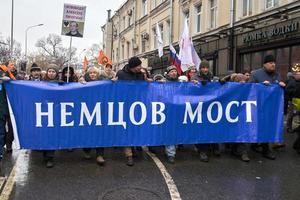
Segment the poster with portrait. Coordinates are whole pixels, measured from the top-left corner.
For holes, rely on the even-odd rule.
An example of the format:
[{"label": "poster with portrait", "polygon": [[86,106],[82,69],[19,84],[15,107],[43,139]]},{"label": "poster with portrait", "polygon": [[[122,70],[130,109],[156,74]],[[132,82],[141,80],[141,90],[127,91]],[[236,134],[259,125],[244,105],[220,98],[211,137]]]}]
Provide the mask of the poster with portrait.
[{"label": "poster with portrait", "polygon": [[62,25],[62,35],[68,36],[79,37],[83,37],[84,30],[85,16],[86,10],[86,6],[77,5],[71,4],[64,4],[64,9]]}]

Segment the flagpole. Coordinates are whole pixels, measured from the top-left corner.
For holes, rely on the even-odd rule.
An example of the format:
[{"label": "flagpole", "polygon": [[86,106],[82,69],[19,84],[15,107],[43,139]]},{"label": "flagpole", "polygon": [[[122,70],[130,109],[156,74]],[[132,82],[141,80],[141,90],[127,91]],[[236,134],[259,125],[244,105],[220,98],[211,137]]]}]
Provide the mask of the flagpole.
[{"label": "flagpole", "polygon": [[67,83],[69,83],[69,79],[70,69],[71,55],[72,42],[72,38],[74,37],[71,36],[70,40],[69,55],[69,59],[67,71]]}]

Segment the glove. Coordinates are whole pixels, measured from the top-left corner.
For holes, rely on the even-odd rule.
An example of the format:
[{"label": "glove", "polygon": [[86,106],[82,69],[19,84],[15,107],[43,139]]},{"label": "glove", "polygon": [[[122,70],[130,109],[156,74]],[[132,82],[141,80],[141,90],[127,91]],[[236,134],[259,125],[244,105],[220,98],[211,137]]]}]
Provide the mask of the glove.
[{"label": "glove", "polygon": [[222,86],[223,85],[227,82],[225,80],[221,79],[220,78],[219,82]]},{"label": "glove", "polygon": [[201,83],[204,87],[206,85],[208,81],[201,81]]},{"label": "glove", "polygon": [[63,85],[64,83],[64,81],[60,80],[58,81],[58,85]]}]

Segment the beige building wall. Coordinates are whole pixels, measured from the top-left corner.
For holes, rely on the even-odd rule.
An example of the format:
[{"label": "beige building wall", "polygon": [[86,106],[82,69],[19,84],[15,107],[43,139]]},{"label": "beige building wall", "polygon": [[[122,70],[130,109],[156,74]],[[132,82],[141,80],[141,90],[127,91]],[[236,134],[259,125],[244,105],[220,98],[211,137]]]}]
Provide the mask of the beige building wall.
[{"label": "beige building wall", "polygon": [[[144,66],[147,66],[147,55],[154,55],[156,50],[155,43],[155,28],[157,23],[163,26],[164,43],[166,47],[169,45],[170,30],[167,28],[172,27],[172,42],[175,46],[178,42],[182,31],[185,13],[189,12],[189,20],[190,36],[194,38],[201,38],[207,35],[214,34],[229,28],[230,20],[231,0],[173,0],[173,18],[170,17],[171,9],[170,4],[170,0],[147,0],[146,12],[144,12],[143,0],[127,0],[120,8],[112,18],[112,24],[113,34],[111,35],[104,31],[103,41],[107,43],[111,43],[112,47],[106,44],[105,51],[109,52],[111,47],[112,57],[116,66],[121,67],[127,62],[129,57],[136,55],[142,58]],[[235,23],[251,20],[255,15],[262,15],[265,13],[275,11],[280,7],[298,1],[296,0],[273,0],[274,2],[278,1],[277,5],[266,8],[266,0],[250,0],[252,9],[248,14],[244,16],[243,11],[244,5],[242,0],[235,0]],[[226,40],[219,44],[224,47],[220,53],[218,62],[223,64],[228,62],[228,57],[226,50],[228,44]],[[216,2],[216,26],[211,28],[211,20],[212,2]],[[197,13],[196,8],[201,5],[201,11],[200,32],[196,31]],[[216,48],[217,43],[207,44],[208,49],[202,48],[202,52],[209,52],[209,50]],[[112,36],[112,42],[107,38]],[[170,25],[171,19],[174,22]],[[221,69],[222,72],[227,70]],[[129,18],[131,18],[130,22],[129,26]]]}]

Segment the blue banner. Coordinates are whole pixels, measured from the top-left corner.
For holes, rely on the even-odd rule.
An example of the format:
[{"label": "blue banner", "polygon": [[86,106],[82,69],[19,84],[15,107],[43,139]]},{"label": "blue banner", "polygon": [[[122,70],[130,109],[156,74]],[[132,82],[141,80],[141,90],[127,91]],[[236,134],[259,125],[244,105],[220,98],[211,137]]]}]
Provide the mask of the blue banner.
[{"label": "blue banner", "polygon": [[24,149],[58,149],[92,147],[133,146],[152,146],[176,144],[214,143],[237,142],[253,143],[262,142],[282,142],[283,124],[283,90],[277,85],[266,86],[262,84],[251,84],[227,83],[223,85],[216,83],[209,83],[204,86],[200,84],[171,82],[167,83],[152,83],[136,81],[96,81],[85,84],[75,83],[60,85],[56,83],[23,81],[10,81],[6,85],[12,119],[15,123],[14,128],[16,140],[20,147]]}]

